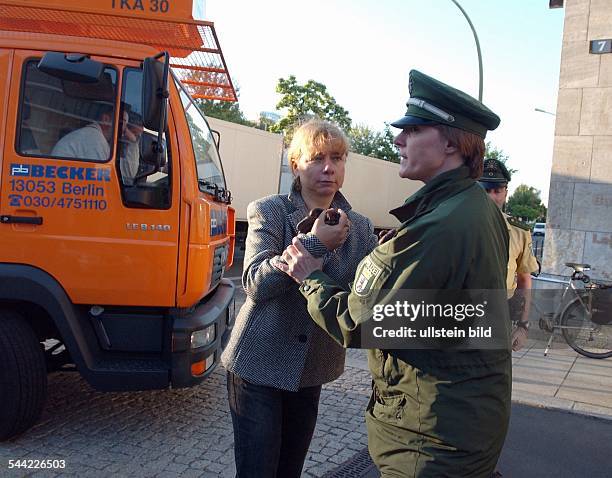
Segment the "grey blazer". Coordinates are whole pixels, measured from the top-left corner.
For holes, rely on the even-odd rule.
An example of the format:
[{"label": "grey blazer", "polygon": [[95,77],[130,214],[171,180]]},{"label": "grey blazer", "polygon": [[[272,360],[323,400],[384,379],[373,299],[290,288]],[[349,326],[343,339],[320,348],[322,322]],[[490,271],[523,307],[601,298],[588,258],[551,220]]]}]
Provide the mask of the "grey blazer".
[{"label": "grey blazer", "polygon": [[[221,359],[226,369],[252,383],[293,391],[303,387],[321,385],[337,378],[343,373],[345,351],[314,323],[308,313],[305,299],[299,291],[299,285],[283,272],[275,268],[273,264],[297,234],[296,224],[309,213],[300,193],[293,189],[289,195],[273,195],[250,203],[247,209],[248,225],[242,282],[247,297],[238,314],[232,335]],[[378,244],[372,224],[367,218],[353,211],[343,195],[337,192],[331,207],[344,209],[351,222],[351,230],[345,243],[336,251],[328,253],[322,243],[313,234],[299,236],[302,243],[315,257],[325,255],[323,271],[346,289],[353,280],[358,263]]]}]

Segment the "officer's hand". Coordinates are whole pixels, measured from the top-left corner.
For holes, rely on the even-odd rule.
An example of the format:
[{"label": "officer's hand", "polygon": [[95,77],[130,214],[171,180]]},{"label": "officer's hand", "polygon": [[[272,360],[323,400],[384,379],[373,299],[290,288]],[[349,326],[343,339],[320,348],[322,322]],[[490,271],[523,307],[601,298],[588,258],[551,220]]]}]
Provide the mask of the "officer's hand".
[{"label": "officer's hand", "polygon": [[130,129],[126,128],[122,136],[123,139],[133,143],[138,141],[139,139]]},{"label": "officer's hand", "polygon": [[308,252],[297,238],[293,238],[292,244],[286,248],[282,255],[283,262],[279,261],[275,261],[273,265],[293,278],[296,282],[300,283],[313,272],[322,268],[323,262],[323,258],[315,258]]},{"label": "officer's hand", "polygon": [[378,245],[382,245],[383,244],[397,235],[397,230],[395,229],[390,229],[388,230],[381,230],[379,233]]},{"label": "officer's hand", "polygon": [[512,332],[511,341],[513,351],[518,351],[522,349],[525,345],[527,341],[528,337],[528,332],[525,328],[521,327],[515,327],[514,331]]},{"label": "officer's hand", "polygon": [[331,208],[322,212],[320,216],[315,221],[311,231],[326,247],[329,251],[333,251],[342,245],[348,236],[350,226],[350,222],[346,213],[339,208],[337,212],[340,214],[338,225],[330,225],[325,222],[325,215],[329,212],[335,213],[337,211]]}]

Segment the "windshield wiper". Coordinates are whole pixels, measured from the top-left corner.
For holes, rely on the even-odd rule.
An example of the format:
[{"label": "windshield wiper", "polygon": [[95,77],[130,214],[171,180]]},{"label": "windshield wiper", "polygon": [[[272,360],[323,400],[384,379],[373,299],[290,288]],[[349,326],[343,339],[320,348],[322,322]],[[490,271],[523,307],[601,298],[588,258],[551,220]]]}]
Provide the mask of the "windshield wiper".
[{"label": "windshield wiper", "polygon": [[229,204],[231,203],[231,192],[211,181],[203,179],[198,179],[198,184],[208,190],[213,192],[214,196],[217,201],[222,202]]},{"label": "windshield wiper", "polygon": [[211,190],[216,191],[221,188],[215,183],[211,181],[203,179],[198,179],[198,184],[203,187]]}]

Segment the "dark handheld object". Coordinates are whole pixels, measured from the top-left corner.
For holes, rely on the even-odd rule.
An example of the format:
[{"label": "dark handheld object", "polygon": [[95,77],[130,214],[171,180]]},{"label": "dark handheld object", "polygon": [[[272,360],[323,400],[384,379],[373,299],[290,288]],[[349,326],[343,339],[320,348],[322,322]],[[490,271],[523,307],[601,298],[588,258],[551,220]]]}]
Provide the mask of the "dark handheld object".
[{"label": "dark handheld object", "polygon": [[[299,233],[305,234],[311,231],[315,221],[320,216],[324,209],[319,208],[315,208],[310,211],[308,216],[301,220],[297,225],[297,229]],[[334,210],[328,210],[325,215],[324,222],[329,225],[338,225],[340,218],[340,213]]]},{"label": "dark handheld object", "polygon": [[340,218],[340,214],[338,211],[334,210],[330,210],[326,212],[324,219],[325,224],[332,225],[337,225],[339,222]]}]

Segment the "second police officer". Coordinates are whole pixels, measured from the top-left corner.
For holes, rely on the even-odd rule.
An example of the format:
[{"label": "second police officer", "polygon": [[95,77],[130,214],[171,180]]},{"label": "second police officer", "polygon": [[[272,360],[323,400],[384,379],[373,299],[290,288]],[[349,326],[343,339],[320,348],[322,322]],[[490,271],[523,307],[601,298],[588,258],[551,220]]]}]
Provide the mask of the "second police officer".
[{"label": "second police officer", "polygon": [[[507,226],[510,240],[507,279],[507,289],[511,307],[511,316],[516,324],[511,336],[512,350],[517,351],[524,347],[528,337],[530,303],[532,282],[531,275],[539,270],[539,266],[532,252],[532,241],[529,227],[525,224],[507,214],[503,213]],[[494,159],[486,159],[484,163],[483,175],[480,179],[479,183],[499,208],[503,211],[508,192],[508,186],[511,176],[505,165],[501,161]]]}]

